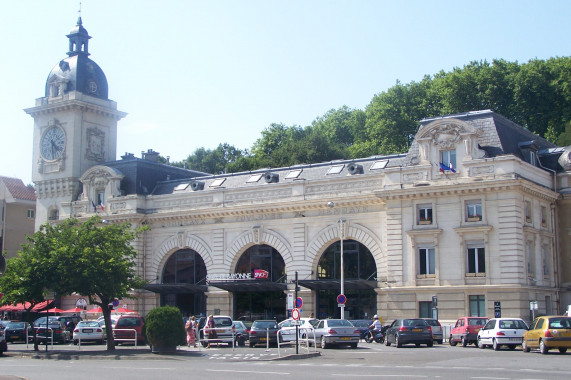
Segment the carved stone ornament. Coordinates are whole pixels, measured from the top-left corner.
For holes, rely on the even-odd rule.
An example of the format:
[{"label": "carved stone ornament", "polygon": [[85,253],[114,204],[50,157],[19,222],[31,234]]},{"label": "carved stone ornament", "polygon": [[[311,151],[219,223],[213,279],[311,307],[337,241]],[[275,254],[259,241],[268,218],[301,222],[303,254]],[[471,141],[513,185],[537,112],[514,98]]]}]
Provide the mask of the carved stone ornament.
[{"label": "carved stone ornament", "polygon": [[85,157],[87,159],[99,162],[103,162],[105,154],[105,133],[97,128],[87,128],[87,145]]},{"label": "carved stone ornament", "polygon": [[253,242],[256,244],[260,244],[261,238],[261,227],[257,226],[255,228],[254,226],[252,230]]},{"label": "carved stone ornament", "polygon": [[565,171],[571,171],[571,145],[566,147],[563,153],[559,158],[558,161]]},{"label": "carved stone ornament", "polygon": [[455,147],[462,139],[461,134],[465,130],[461,126],[454,124],[442,124],[431,129],[429,133],[433,144],[440,147],[444,149],[450,149]]}]

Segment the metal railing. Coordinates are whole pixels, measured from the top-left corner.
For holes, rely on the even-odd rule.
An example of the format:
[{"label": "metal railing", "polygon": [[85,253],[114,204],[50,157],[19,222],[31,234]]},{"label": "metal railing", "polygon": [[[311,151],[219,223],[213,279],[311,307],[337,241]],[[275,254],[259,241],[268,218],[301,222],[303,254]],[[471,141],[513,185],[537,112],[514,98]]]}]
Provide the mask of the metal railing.
[{"label": "metal railing", "polygon": [[[283,330],[279,329],[277,335],[278,357],[281,357],[280,348],[283,345],[291,346],[296,344],[296,340],[301,346],[305,346],[307,353],[309,353],[310,349],[311,343],[313,343],[314,351],[317,352],[317,348],[316,341],[315,332],[314,328],[308,327],[299,328],[299,330],[297,335],[297,339],[291,341],[284,342],[280,342],[280,337],[281,335],[283,340]],[[313,338],[310,338],[310,332],[313,336]],[[301,334],[303,330],[304,334]]]},{"label": "metal railing", "polygon": [[[196,337],[197,343],[198,341],[199,350],[203,342],[207,342],[205,343],[209,345],[211,342],[216,343],[229,343],[227,338],[215,337],[217,338],[208,338],[208,332],[213,329],[217,336],[220,331],[221,332],[225,332],[230,328],[216,327],[212,328],[208,327],[205,327],[200,330]],[[231,342],[232,350],[236,349],[235,348],[235,344],[236,338],[235,329],[231,327]],[[202,339],[200,336],[202,335]]]},{"label": "metal railing", "polygon": [[137,346],[138,341],[137,336],[137,330],[133,329],[125,329],[121,328],[120,331],[126,331],[126,332],[130,331],[134,332],[134,338],[116,338],[115,336],[115,332],[116,330],[113,331],[114,336],[113,337],[115,342],[125,342],[123,341],[130,342],[134,342],[134,348],[138,347]]}]

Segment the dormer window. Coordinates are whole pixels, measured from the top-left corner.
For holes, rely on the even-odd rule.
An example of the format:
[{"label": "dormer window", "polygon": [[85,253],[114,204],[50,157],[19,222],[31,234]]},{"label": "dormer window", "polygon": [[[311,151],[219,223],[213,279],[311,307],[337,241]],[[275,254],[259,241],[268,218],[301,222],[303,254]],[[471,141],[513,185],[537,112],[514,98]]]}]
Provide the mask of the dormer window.
[{"label": "dormer window", "polygon": [[456,165],[456,150],[444,150],[440,152],[440,156],[441,170],[446,170],[455,171]]}]

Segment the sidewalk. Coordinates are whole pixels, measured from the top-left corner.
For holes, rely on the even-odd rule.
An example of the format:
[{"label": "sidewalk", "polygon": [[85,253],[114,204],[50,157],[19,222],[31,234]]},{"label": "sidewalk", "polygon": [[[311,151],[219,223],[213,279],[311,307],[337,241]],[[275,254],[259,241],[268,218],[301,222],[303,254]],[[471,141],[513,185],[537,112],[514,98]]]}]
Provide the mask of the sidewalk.
[{"label": "sidewalk", "polygon": [[265,353],[263,348],[236,347],[233,351],[231,347],[224,346],[209,348],[191,348],[180,345],[175,353],[167,354],[153,354],[149,346],[116,346],[114,351],[107,351],[106,345],[84,345],[80,348],[72,344],[66,345],[60,345],[48,346],[47,352],[45,345],[40,345],[39,351],[33,351],[33,345],[17,344],[9,344],[8,349],[3,355],[7,357],[23,357],[35,359],[72,360],[182,360],[201,357],[208,358],[231,354],[236,356],[243,355],[250,357],[254,355],[260,360],[283,360],[302,359],[310,357],[320,356],[320,352],[300,350],[300,354],[295,354],[295,348],[281,349],[281,356],[278,358],[276,346],[270,349],[271,355]]}]

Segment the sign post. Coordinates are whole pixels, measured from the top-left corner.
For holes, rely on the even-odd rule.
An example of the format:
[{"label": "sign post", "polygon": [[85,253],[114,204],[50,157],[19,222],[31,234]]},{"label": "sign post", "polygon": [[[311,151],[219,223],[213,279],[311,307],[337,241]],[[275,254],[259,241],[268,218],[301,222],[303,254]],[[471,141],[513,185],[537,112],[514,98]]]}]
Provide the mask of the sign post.
[{"label": "sign post", "polygon": [[497,318],[501,318],[501,302],[499,301],[495,301],[494,304],[494,317]]},{"label": "sign post", "polygon": [[[343,294],[339,294],[337,297],[338,307],[342,308],[342,312],[344,310],[345,304],[347,299],[345,295]],[[344,314],[343,312],[342,314]]]}]

